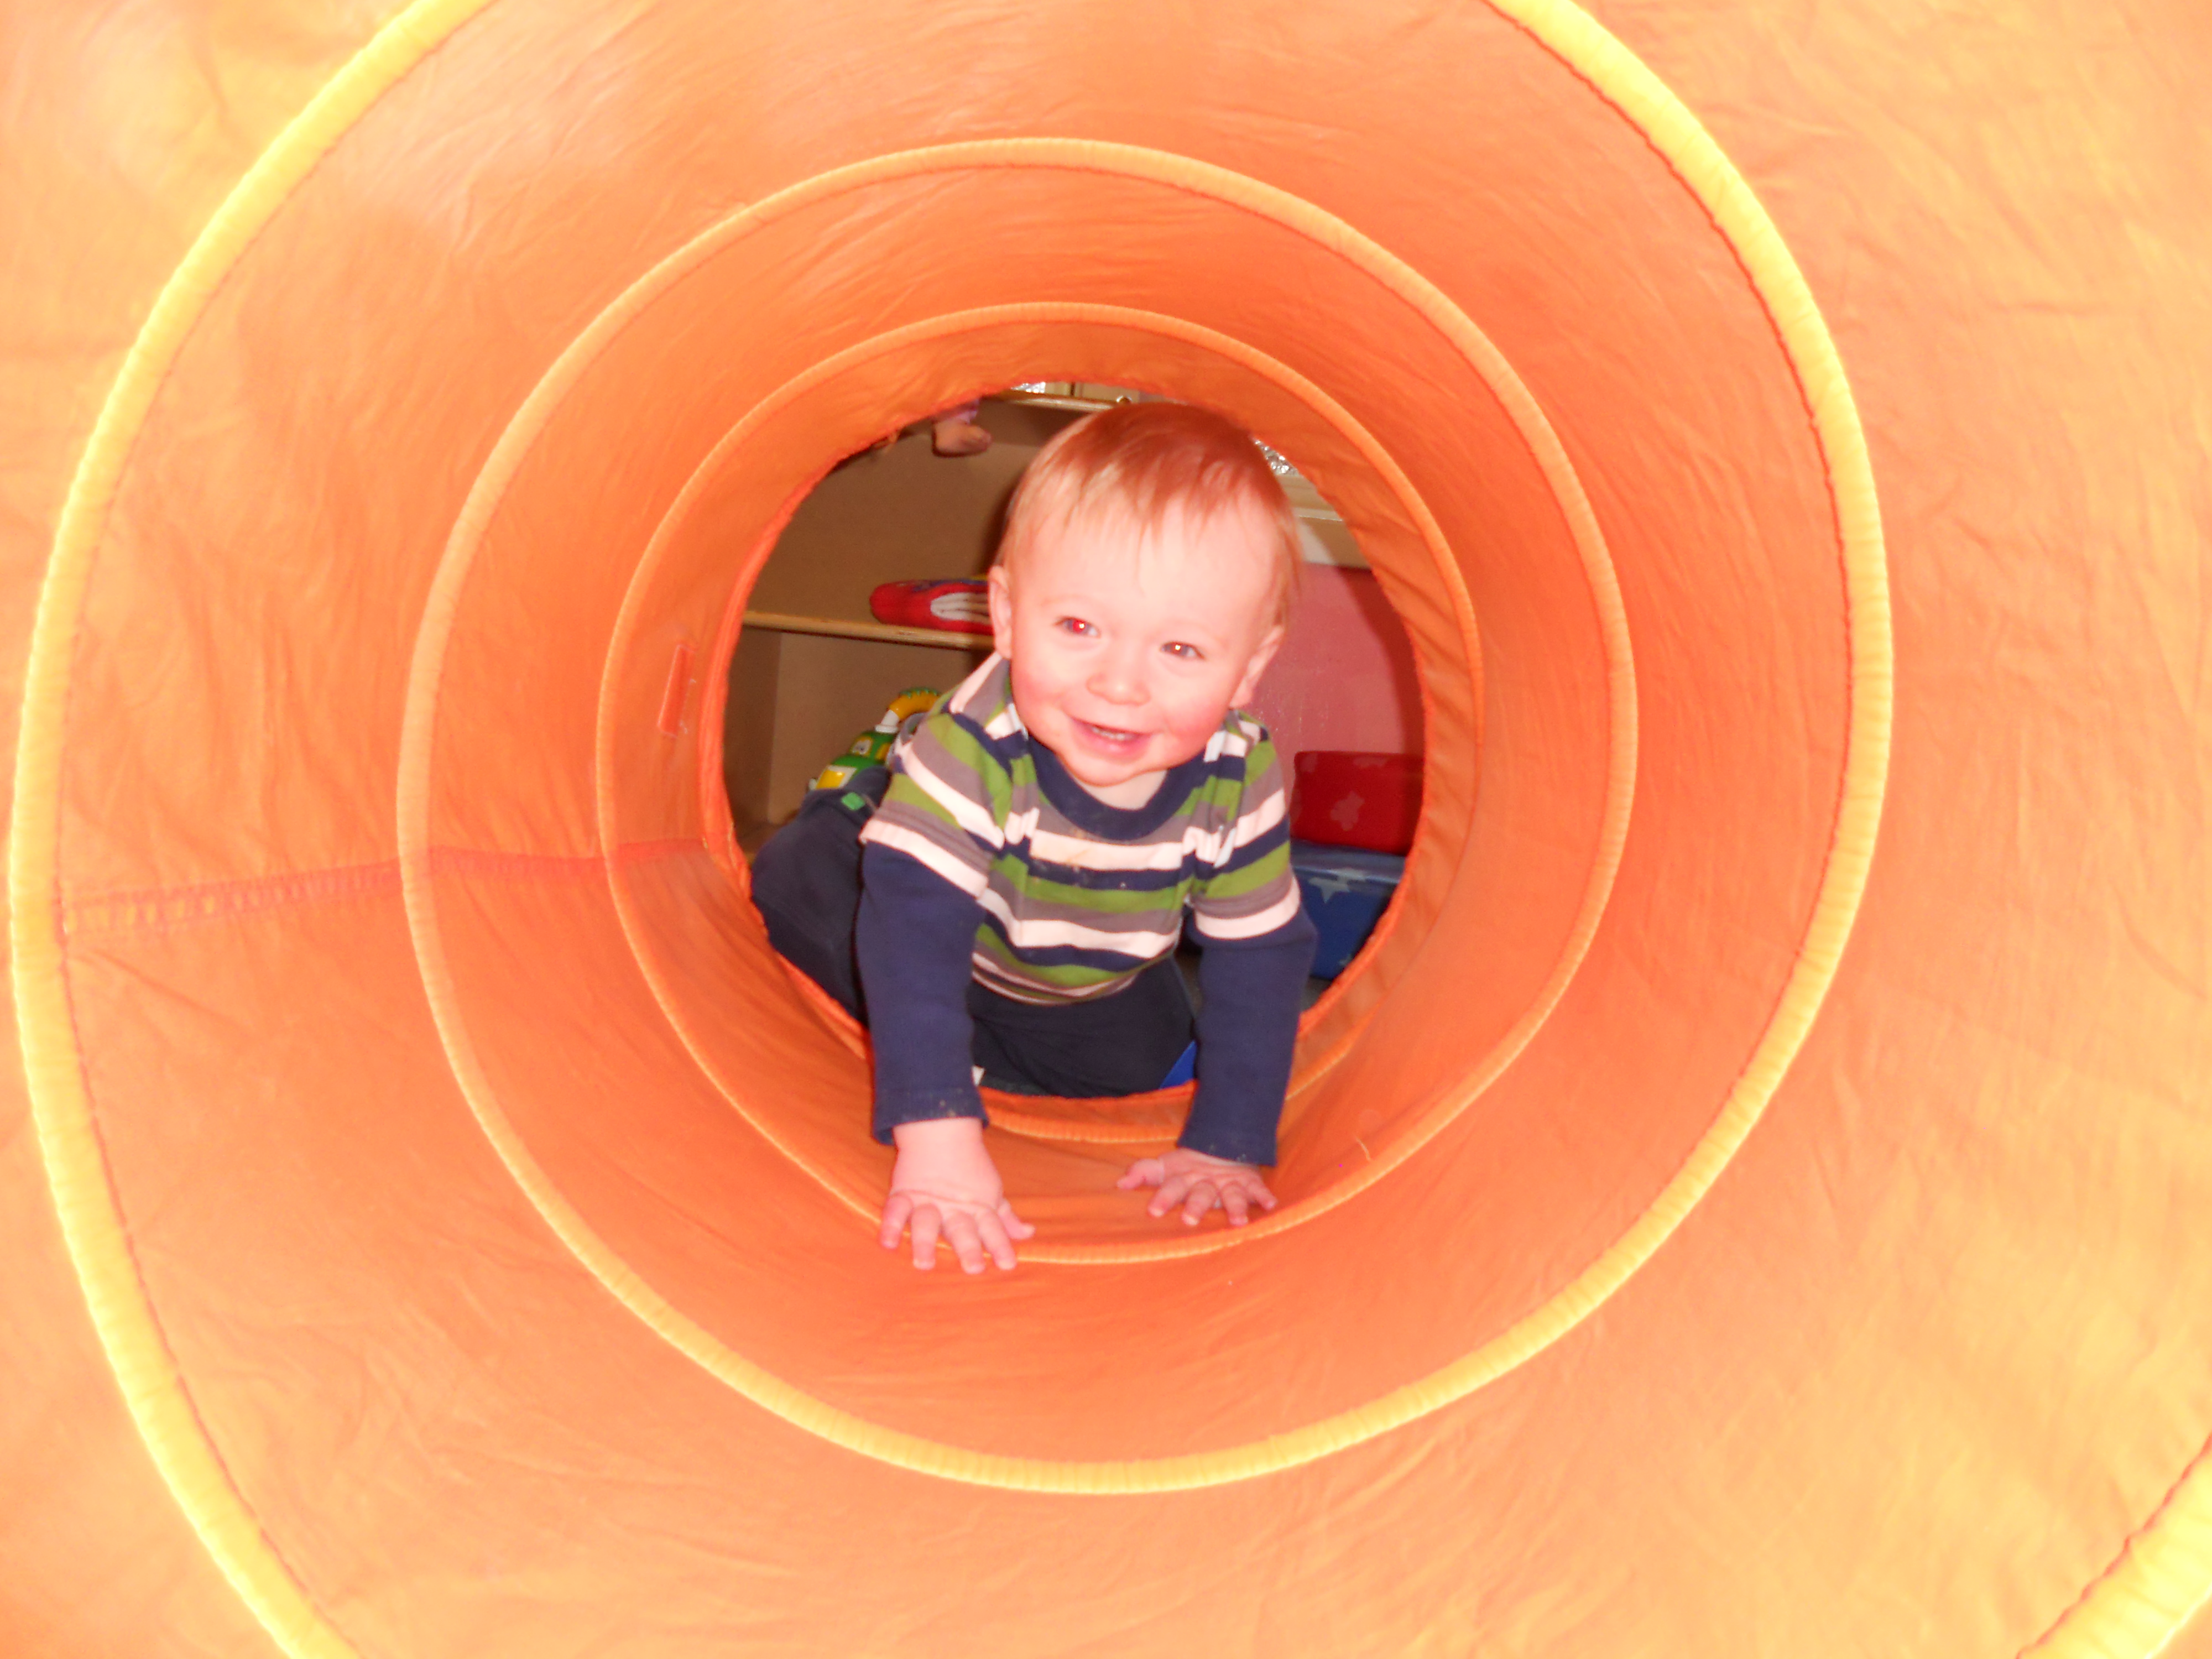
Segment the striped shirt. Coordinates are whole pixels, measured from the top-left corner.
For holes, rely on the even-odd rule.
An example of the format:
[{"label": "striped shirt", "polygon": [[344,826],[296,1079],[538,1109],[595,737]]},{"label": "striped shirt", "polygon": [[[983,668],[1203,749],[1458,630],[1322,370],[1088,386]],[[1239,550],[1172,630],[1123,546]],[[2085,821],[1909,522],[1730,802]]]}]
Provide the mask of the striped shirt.
[{"label": "striped shirt", "polygon": [[1055,756],[1032,740],[1013,705],[1009,664],[994,653],[901,742],[891,757],[892,784],[861,840],[908,856],[975,899],[982,910],[971,958],[975,980],[1000,994],[1030,1003],[1064,1003],[1112,994],[1176,947],[1187,907],[1201,940],[1245,941],[1275,933],[1299,916],[1299,893],[1290,866],[1285,782],[1273,745],[1261,724],[1232,709],[1199,755],[1168,771],[1152,802],[1134,810],[1113,808],[1065,787],[1048,795],[1039,771],[1064,771]]}]

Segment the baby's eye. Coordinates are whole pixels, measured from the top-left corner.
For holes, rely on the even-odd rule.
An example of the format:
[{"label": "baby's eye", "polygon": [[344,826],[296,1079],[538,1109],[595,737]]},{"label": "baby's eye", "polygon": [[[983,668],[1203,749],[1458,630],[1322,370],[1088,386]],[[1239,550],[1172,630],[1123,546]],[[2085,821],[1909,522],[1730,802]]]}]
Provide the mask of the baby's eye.
[{"label": "baby's eye", "polygon": [[1079,617],[1063,616],[1054,625],[1062,631],[1081,637],[1089,637],[1097,631],[1092,624]]},{"label": "baby's eye", "polygon": [[1205,653],[1200,647],[1185,642],[1175,641],[1167,644],[1162,647],[1164,653],[1180,660],[1193,662],[1203,661]]}]

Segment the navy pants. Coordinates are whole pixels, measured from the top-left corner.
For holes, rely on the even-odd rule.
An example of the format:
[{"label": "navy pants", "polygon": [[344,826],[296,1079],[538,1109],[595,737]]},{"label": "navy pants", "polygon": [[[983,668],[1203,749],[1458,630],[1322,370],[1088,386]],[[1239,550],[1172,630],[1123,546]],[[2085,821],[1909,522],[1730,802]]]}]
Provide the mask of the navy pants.
[{"label": "navy pants", "polygon": [[[966,999],[975,1028],[970,1053],[988,1085],[1010,1092],[1080,1097],[1135,1095],[1159,1088],[1194,1041],[1192,1002],[1182,975],[1171,957],[1145,969],[1127,988],[1109,997],[1079,1004],[1033,1005],[1008,999],[970,981]],[[889,787],[888,771],[871,766],[838,788],[811,791],[793,818],[762,847],[752,860],[753,897],[775,950],[866,1024],[867,1021],[853,944],[861,888],[860,833]]]}]

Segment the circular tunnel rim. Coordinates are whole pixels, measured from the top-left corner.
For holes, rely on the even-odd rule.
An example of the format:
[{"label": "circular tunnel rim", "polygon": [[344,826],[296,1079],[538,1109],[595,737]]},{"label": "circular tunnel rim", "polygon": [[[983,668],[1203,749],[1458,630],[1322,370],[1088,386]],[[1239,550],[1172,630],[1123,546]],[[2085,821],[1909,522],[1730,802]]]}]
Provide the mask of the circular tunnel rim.
[{"label": "circular tunnel rim", "polygon": [[[1381,1400],[1356,1414],[1369,1420],[1364,1431],[1355,1437],[1364,1439],[1400,1422],[1424,1415],[1521,1361],[1578,1322],[1587,1307],[1560,1322],[1547,1316],[1556,1308],[1572,1308],[1581,1299],[1575,1292],[1588,1290],[1592,1274],[1611,1279],[1615,1275],[1601,1271],[1608,1266],[1620,1267],[1620,1252],[1638,1230],[1633,1226],[1570,1285],[1505,1332],[1486,1342],[1454,1364],[1442,1368],[1431,1377],[1404,1385],[1382,1399],[1401,1401],[1406,1410],[1377,1413]],[[1212,1479],[1243,1478],[1322,1455],[1351,1442],[1329,1432],[1333,1419],[1283,1436],[1273,1437],[1266,1444],[1266,1452],[1256,1457],[1236,1457],[1235,1448],[1194,1455],[1189,1459],[1160,1460],[1162,1465],[1199,1465],[1203,1467],[1188,1468],[1188,1474],[1159,1466],[1156,1475],[1169,1486],[1180,1486],[1195,1483],[1189,1476]],[[535,1182],[524,1176],[524,1170],[535,1170],[535,1162],[517,1141],[509,1144],[511,1136],[499,1133],[494,1124],[486,1121],[477,1089],[467,1088],[471,1073],[476,1070],[472,1056],[456,1052],[455,1032],[447,1028],[447,1023],[442,1017],[438,1023],[459,1079],[477,1108],[477,1115],[502,1158],[541,1212],[574,1251],[576,1246],[571,1228],[556,1224],[547,1200],[552,1188],[541,1176]],[[407,833],[415,815],[408,807],[422,805],[419,796],[410,804],[407,783],[403,780],[401,866],[411,919],[416,925],[418,951],[428,935],[435,935],[434,902],[429,892],[429,874],[423,862],[427,836],[411,836]],[[1103,146],[1083,143],[1077,141],[1018,140],[1012,141],[987,141],[980,144],[943,146],[931,154],[931,164],[944,163],[957,164],[969,160],[982,160],[1001,165],[1023,165],[1035,159],[1042,159],[1054,149],[1096,155],[1103,150],[1124,149],[1133,150],[1134,147]],[[442,653],[443,633],[437,614],[440,608],[435,598],[427,609],[418,641],[416,684],[435,680],[434,673],[425,676],[421,672]],[[934,1443],[919,1442],[913,1449],[956,1453],[963,1462],[972,1457],[986,1467],[971,1467],[965,1471],[965,1478],[979,1479],[988,1484],[1007,1483],[1005,1464],[1027,1462],[1030,1460],[1007,1460],[984,1454],[964,1453],[957,1449],[935,1447]],[[472,538],[503,491],[473,492],[471,502],[465,507],[453,533],[455,546]],[[638,1304],[641,1298],[658,1302],[658,1297],[641,1298],[627,1285],[640,1283],[617,1258],[610,1258],[614,1266],[595,1266],[592,1271],[634,1311],[639,1311]],[[428,720],[436,704],[434,697],[428,702],[410,700],[408,742],[420,753],[427,753],[429,737]],[[514,420],[516,427],[528,423],[525,418],[531,409],[541,402],[554,403],[565,390],[569,380],[557,366],[533,392]],[[743,1391],[757,1402],[775,1409],[770,1401],[783,1395],[788,1386],[762,1373],[747,1377]],[[884,1440],[884,1432],[854,1419],[856,1426],[871,1431],[857,1437],[841,1433],[828,1437],[862,1450],[856,1440],[873,1441],[873,1454],[881,1457],[895,1449]],[[888,1460],[915,1467],[935,1467],[934,1472],[963,1479],[963,1471],[944,1468],[939,1456],[926,1455],[916,1463],[908,1457],[893,1455]],[[1464,1106],[1464,1101],[1446,1111],[1441,1121],[1428,1124],[1426,1133],[1413,1139],[1407,1148],[1407,1155]],[[844,171],[866,173],[882,171],[882,162],[896,162],[902,158],[887,157]],[[1679,1181],[1667,1188],[1647,1211],[1645,1219],[1665,1207],[1665,1200],[1677,1190]],[[441,1006],[434,981],[443,976],[430,971],[426,961],[425,983],[431,988],[434,1008]],[[1548,1325],[1557,1325],[1557,1330],[1532,1344],[1525,1340]],[[1150,160],[1156,156],[1172,164],[1185,161],[1185,158],[1166,157],[1157,152],[1138,152]],[[1085,1478],[1066,1490],[1097,1490],[1094,1482]],[[1633,1262],[1628,1266],[1627,1272],[1649,1255],[1649,1249],[1632,1250]],[[458,599],[459,588],[457,584],[447,591],[447,600]],[[486,477],[498,470],[495,459],[486,464]],[[709,1367],[720,1372],[736,1358],[731,1354],[720,1366]],[[683,259],[681,252],[663,263],[664,267]],[[1034,1481],[1016,1477],[1011,1483],[1029,1486]],[[1443,1384],[1441,1389],[1423,1387],[1424,1381]],[[1122,1481],[1111,1482],[1115,1489],[1129,1489]],[[1710,1138],[1700,1145],[1700,1151],[1711,1149]],[[745,217],[752,210],[745,210],[732,217]],[[1319,210],[1309,208],[1308,212],[1319,218]],[[569,354],[564,354],[563,365],[570,363]],[[799,1415],[812,1416],[813,1413],[801,1409]],[[1143,1483],[1147,1488],[1157,1489],[1150,1480]],[[1237,1464],[1244,1465],[1240,1471],[1230,1472]],[[805,191],[805,185],[792,187],[793,191]],[[897,1440],[907,1441],[915,1437],[898,1436]],[[403,763],[403,778],[410,769]],[[1611,850],[1614,859],[1619,855],[1617,846]],[[778,1414],[793,1416],[788,1408]],[[711,232],[699,240],[710,240]],[[749,1364],[744,1368],[748,1372],[754,1370]],[[1455,1380],[1451,1382],[1443,1382],[1448,1376]],[[1249,1450],[1261,1452],[1257,1445]],[[1589,924],[1594,929],[1595,916]],[[659,1327],[660,1321],[649,1321]],[[1698,1161],[1693,1152],[1692,1164]]]},{"label": "circular tunnel rim", "polygon": [[[378,95],[491,0],[419,0],[380,32],[268,149],[213,218],[161,295],[125,363],[69,490],[40,599],[26,682],[9,861],[14,975],[34,1123],[68,1245],[101,1339],[148,1447],[209,1550],[266,1627],[293,1653],[350,1652],[263,1536],[198,1423],[135,1268],[104,1167],[70,1024],[61,942],[55,927],[58,763],[71,635],[108,503],[160,380],[212,287],[293,186]],[[1792,1052],[1814,1015],[1862,890],[1881,806],[1890,695],[1886,580],[1870,468],[1839,362],[1801,276],[1745,184],[1686,109],[1603,28],[1564,0],[1487,0],[1571,66],[1649,137],[1738,249],[1802,380],[1836,499],[1850,605],[1852,681],[1844,791],[1815,914],[1783,1000],[1795,1017],[1780,1034]],[[2165,1601],[2202,1573],[2202,1533],[2212,1508],[2212,1482],[2197,1478],[2133,1540],[2123,1562],[2091,1588],[2046,1639],[2073,1638],[2106,1651],[2134,1650],[2142,1601]],[[1724,1129],[1740,1141],[1757,1118],[1738,1084],[1700,1151]],[[1766,1094],[1789,1061],[1764,1038],[1753,1060],[1775,1061]]]},{"label": "circular tunnel rim", "polygon": [[[448,643],[485,533],[547,425],[611,343],[650,305],[755,227],[880,180],[957,170],[1058,167],[1138,178],[1219,198],[1302,233],[1393,288],[1462,353],[1503,404],[1546,479],[1577,551],[1608,649],[1609,763],[1600,842],[1577,915],[1538,999],[1449,1100],[1431,1108],[1404,1138],[1401,1149],[1307,1202],[1242,1229],[1102,1249],[1094,1259],[1110,1266],[1204,1254],[1255,1242],[1328,1212],[1405,1164],[1510,1066],[1570,985],[1603,915],[1632,809],[1635,702],[1626,617],[1601,534],[1565,451],[1531,392],[1473,320],[1404,262],[1332,215],[1280,189],[1194,159],[1128,145],[1036,137],[986,141],[890,153],[819,173],[733,210],[653,264],[580,331],[520,404],[472,483],[426,599],[410,677],[398,778],[401,880],[422,981],[456,1082],[479,1127],[520,1189],[574,1258],[637,1319],[702,1369],[758,1407],[839,1447],[901,1468],[972,1484],[1069,1492],[1182,1490],[1256,1476],[1316,1460],[1425,1415],[1523,1362],[1580,1321],[1570,1285],[1449,1365],[1322,1419],[1258,1440],[1170,1458],[1091,1462],[995,1454],[896,1431],[835,1407],[752,1362],[670,1301],[604,1239],[538,1161],[507,1114],[478,1056],[444,951],[432,866],[429,817],[441,684]],[[731,428],[745,430],[782,396],[884,337],[858,341],[769,392]],[[738,1110],[750,1128],[849,1210],[866,1214],[751,1114]],[[602,672],[597,769],[605,777],[605,684],[619,664],[620,617]],[[602,857],[620,915],[623,911],[603,789],[596,785]],[[1472,604],[1449,561],[1438,561],[1463,634],[1473,628]],[[1426,509],[1391,465],[1377,477],[1424,518]],[[1033,1261],[1073,1265],[1091,1253],[1050,1248],[1026,1252]],[[670,1012],[623,914],[623,932],[665,1016]],[[730,441],[727,429],[696,466],[670,509]],[[641,549],[623,611],[657,540]],[[697,1063],[696,1048],[678,1022],[675,1031]],[[1517,1339],[1532,1328],[1550,1333],[1534,1344]],[[1339,416],[1316,405],[1316,412],[1343,429]]]},{"label": "circular tunnel rim", "polygon": [[[1565,1335],[1632,1277],[1710,1189],[1779,1083],[1833,971],[1834,954],[1817,955],[1823,903],[1817,898],[1795,969],[1715,1122],[1635,1220],[1541,1304],[1456,1359],[1354,1407],[1261,1439],[1173,1457],[1107,1462],[1013,1457],[896,1431],[830,1404],[754,1364],[662,1296],[585,1219],[524,1145],[477,1057],[443,955],[429,863],[428,805],[439,683],[447,640],[484,533],[547,423],[613,339],[653,301],[753,226],[880,179],[969,167],[1060,167],[1153,179],[1262,212],[1372,272],[1378,270],[1466,356],[1514,416],[1572,529],[1596,528],[1571,466],[1538,404],[1470,318],[1401,260],[1324,210],[1276,187],[1190,158],[1131,146],[1063,139],[1015,138],[949,144],[878,155],[798,181],[724,216],[637,277],[580,331],[511,417],[459,514],[418,634],[400,765],[401,870],[418,961],[441,1036],[471,1111],[519,1186],[574,1257],[645,1325],[753,1403],[842,1448],[916,1472],[981,1485],[1073,1492],[1179,1490],[1255,1477],[1322,1457],[1427,1415],[1522,1364]],[[1425,1115],[1387,1165],[1250,1227],[1146,1247],[1114,1247],[1109,1262],[1133,1262],[1251,1243],[1333,1207],[1416,1153],[1493,1080],[1495,1073]],[[1603,871],[1534,1019],[1503,1050],[1502,1072],[1564,991],[1595,932],[1626,836],[1628,799],[1622,799],[1597,860]],[[1588,562],[1589,543],[1577,536],[1601,613],[1609,562]],[[740,1115],[801,1172],[814,1172],[750,1112]],[[1632,775],[1632,717],[1613,734],[1629,744],[1610,781]],[[1824,869],[1822,900],[1835,885],[1838,843],[1832,840]],[[780,394],[772,392],[737,423],[741,428]],[[1792,1019],[1807,984],[1814,1006]],[[1610,621],[1626,633],[1616,592]],[[1610,665],[1617,674],[1628,663],[1625,647]],[[601,679],[614,665],[620,623]],[[620,909],[620,877],[606,872]],[[625,915],[633,956],[647,969]],[[598,769],[606,769],[602,718]],[[668,1000],[647,972],[665,1015]],[[1847,758],[1843,794],[1852,799]],[[851,1196],[827,1188],[849,1210]]]},{"label": "circular tunnel rim", "polygon": [[[1471,634],[1472,611],[1435,515],[1377,439],[1318,387],[1263,351],[1212,329],[1162,313],[1091,303],[1044,301],[995,306],[930,318],[858,341],[769,393],[724,432],[668,507],[640,560],[611,638],[602,685],[598,744],[598,830],[603,850],[616,847],[615,800],[605,783],[613,766],[612,687],[638,627],[638,595],[655,568],[660,549],[700,490],[718,474],[735,443],[817,380],[916,343],[1008,322],[1086,322],[1161,335],[1232,359],[1301,399],[1346,437],[1407,510],[1441,577],[1450,586],[1471,659],[1480,647]],[[1550,976],[1507,1035],[1472,1064],[1454,1099],[1416,1139],[1243,1229],[1171,1237],[1147,1244],[1029,1247],[1024,1259],[1054,1264],[1126,1264],[1201,1255],[1255,1241],[1324,1213],[1396,1167],[1468,1106],[1508,1066],[1564,994],[1605,906],[1613,864],[1595,871]],[[737,1099],[675,1006],[616,869],[609,869],[615,904],[634,956],[667,1018],[706,1076],[749,1125],[782,1150],[778,1136]],[[1121,1137],[1085,1134],[1048,1120],[1002,1121],[1002,1127],[1030,1139],[1087,1144],[1159,1139],[1158,1128]],[[1300,1079],[1310,1085],[1339,1063],[1358,1038],[1361,1024],[1354,1024]],[[786,1152],[793,1163],[853,1208],[854,1200],[795,1152]],[[1626,819],[1630,779],[1620,775],[1609,817]],[[1612,710],[1615,729],[1633,728],[1632,704]]]},{"label": "circular tunnel rim", "polygon": [[[1026,1259],[1051,1265],[1128,1265],[1203,1255],[1257,1242],[1329,1212],[1403,1165],[1507,1071],[1565,994],[1601,924],[1624,846],[1633,795],[1636,713],[1632,653],[1616,574],[1574,466],[1537,400],[1495,343],[1444,295],[1388,250],[1324,210],[1271,185],[1190,158],[1137,146],[1051,138],[1018,138],[941,145],[878,155],[800,180],[730,212],[648,268],[580,330],[511,416],[458,517],[426,611],[412,681],[419,690],[401,761],[402,871],[424,871],[410,917],[426,990],[471,1109],[518,1184],[573,1254],[640,1318],[712,1370],[728,1350],[660,1302],[632,1289],[644,1281],[570,1206],[530,1155],[478,1064],[443,960],[428,873],[428,830],[416,820],[428,793],[446,631],[461,603],[483,538],[544,432],[622,331],[713,258],[756,229],[826,200],[890,180],[950,173],[1061,168],[1165,185],[1264,218],[1315,241],[1401,297],[1459,351],[1498,401],[1541,474],[1576,550],[1604,643],[1607,692],[1607,787],[1592,867],[1548,976],[1506,1033],[1380,1158],[1372,1158],[1316,1194],[1238,1229],[1170,1236],[1144,1244],[1032,1246]],[[1343,434],[1415,521],[1457,622],[1473,677],[1480,672],[1472,603],[1435,517],[1381,442],[1310,381],[1241,340],[1179,318],[1163,318],[1167,335],[1225,355],[1285,390]],[[854,342],[769,391],[708,450],[664,513],[631,577],[631,592],[647,573],[670,521],[731,449],[731,434],[840,366],[882,355],[887,340],[944,334],[951,313]],[[618,915],[641,973],[702,1073],[756,1133],[859,1218],[875,1218],[732,1096],[672,1009],[625,905],[602,781],[597,828]],[[605,697],[625,645],[625,621],[618,617],[602,672],[599,773],[608,775]],[[997,307],[996,313],[1115,311],[1123,326],[1146,327],[1128,308],[1039,302]],[[758,1381],[741,1364],[723,1379],[749,1395]],[[1344,1057],[1358,1029],[1336,1043],[1311,1079]]]},{"label": "circular tunnel rim", "polygon": [[[960,146],[938,146],[924,152],[888,155],[798,184],[760,204],[752,204],[663,261],[584,331],[522,405],[484,469],[453,527],[448,556],[461,556],[458,565],[450,561],[437,582],[418,633],[418,647],[404,748],[416,760],[413,766],[403,759],[403,781],[400,785],[400,866],[421,964],[450,1061],[483,1127],[511,1172],[542,1215],[570,1249],[619,1299],[673,1340],[691,1324],[675,1316],[675,1310],[659,1310],[659,1297],[644,1293],[644,1286],[617,1255],[580,1243],[592,1234],[546,1179],[499,1111],[487,1109],[487,1080],[483,1079],[464,1030],[446,1018],[453,1011],[447,978],[441,950],[435,947],[435,901],[431,895],[427,862],[427,821],[419,816],[428,809],[422,787],[427,778],[435,699],[434,693],[449,624],[467,573],[467,556],[504,494],[504,487],[547,411],[556,408],[596,354],[588,349],[598,336],[620,329],[642,291],[678,280],[702,251],[719,246],[729,224],[758,221],[796,199],[806,199],[827,188],[853,188],[851,185],[915,170],[942,170],[982,162],[985,166],[1046,166],[1073,164],[1110,173],[1133,173],[1140,177],[1161,177],[1188,185],[1200,176],[1218,187],[1206,195],[1270,197],[1275,206],[1290,206],[1290,212],[1271,212],[1278,219],[1302,219],[1295,227],[1310,236],[1319,228],[1318,241],[1334,244],[1340,253],[1356,247],[1351,264],[1391,270],[1398,278],[1393,288],[1425,289],[1431,303],[1419,306],[1477,364],[1508,403],[1522,403],[1517,423],[1540,459],[1559,462],[1547,468],[1570,526],[1586,532],[1586,538],[1577,538],[1588,550],[1595,532],[1595,520],[1573,483],[1573,473],[1537,407],[1495,352],[1484,352],[1480,330],[1402,264],[1348,227],[1286,193],[1187,158],[1126,146],[1109,146],[1059,139],[1005,139]],[[1421,1415],[1516,1364],[1580,1321],[1574,1310],[1576,1291],[1590,1288],[1590,1273],[1603,1276],[1606,1265],[1621,1266],[1620,1249],[1631,1243],[1632,1231],[1601,1255],[1586,1273],[1506,1332],[1426,1379],[1405,1385],[1355,1414],[1361,1419],[1358,1437],[1368,1437],[1392,1424]],[[1196,1479],[1239,1478],[1322,1455],[1346,1443],[1343,1421],[1332,1419],[1273,1439],[1241,1456],[1235,1448],[1194,1455],[1194,1460],[1161,1460],[1152,1479],[1181,1486]],[[844,1413],[832,1413],[835,1431],[826,1437],[898,1462],[914,1462],[914,1452],[925,1451],[921,1463],[957,1478],[977,1478],[995,1484],[1006,1478],[1006,1461],[924,1443],[915,1444],[902,1435],[895,1445],[860,1420],[848,1420]],[[786,1415],[817,1419],[817,1432],[833,1425],[817,1418],[817,1403],[761,1372],[714,1342],[709,1367],[755,1401]],[[1468,1103],[1464,1098],[1429,1118],[1424,1132],[1407,1139],[1404,1155],[1408,1155]],[[1584,948],[1601,908],[1601,898],[1594,894],[1577,943]],[[1603,859],[1607,885],[1626,817],[1626,800],[1621,805],[1621,819],[1613,825],[1613,846]],[[1632,1249],[1620,1279],[1648,1255],[1648,1249]],[[692,1340],[676,1340],[694,1358],[702,1358]],[[1017,1484],[1034,1484],[1038,1472],[1029,1468],[1029,1475],[1014,1475]],[[1597,563],[1586,569],[1586,575],[1605,575],[1606,565]],[[1079,1477],[1077,1489],[1093,1489],[1094,1480]],[[963,1467],[945,1468],[945,1455],[952,1455]],[[1098,166],[1110,155],[1125,166]],[[1614,672],[1626,665],[1626,652],[1614,660]],[[1384,1401],[1395,1402],[1398,1409],[1375,1409]],[[647,1316],[644,1302],[653,1305],[658,1316]],[[1552,1318],[1555,1310],[1569,1310],[1565,1318]],[[1569,976],[1574,963],[1562,963],[1564,972]],[[1113,1486],[1126,1490],[1125,1480],[1114,1480]],[[1534,1343],[1525,1340],[1534,1334],[1540,1338]],[[1509,389],[1520,392],[1520,399],[1509,395]],[[1321,1206],[1311,1206],[1313,1214],[1321,1213]],[[1579,958],[1579,948],[1567,954]],[[1552,1336],[1540,1336],[1548,1327]]]}]

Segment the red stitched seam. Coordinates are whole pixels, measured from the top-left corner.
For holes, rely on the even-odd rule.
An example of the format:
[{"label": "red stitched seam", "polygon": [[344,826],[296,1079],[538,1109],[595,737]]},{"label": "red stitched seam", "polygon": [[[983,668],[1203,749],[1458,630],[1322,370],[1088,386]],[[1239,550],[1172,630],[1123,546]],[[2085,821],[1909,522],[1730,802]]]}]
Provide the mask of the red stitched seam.
[{"label": "red stitched seam", "polygon": [[[400,862],[395,859],[364,865],[166,889],[125,890],[70,899],[62,908],[64,938],[147,932],[231,919],[277,908],[387,894],[400,890]],[[604,875],[607,860],[597,854],[578,856],[518,854],[439,846],[430,853],[433,872],[525,880],[582,880]],[[614,864],[625,867],[679,855],[699,847],[693,837],[626,843],[615,853]]]}]

